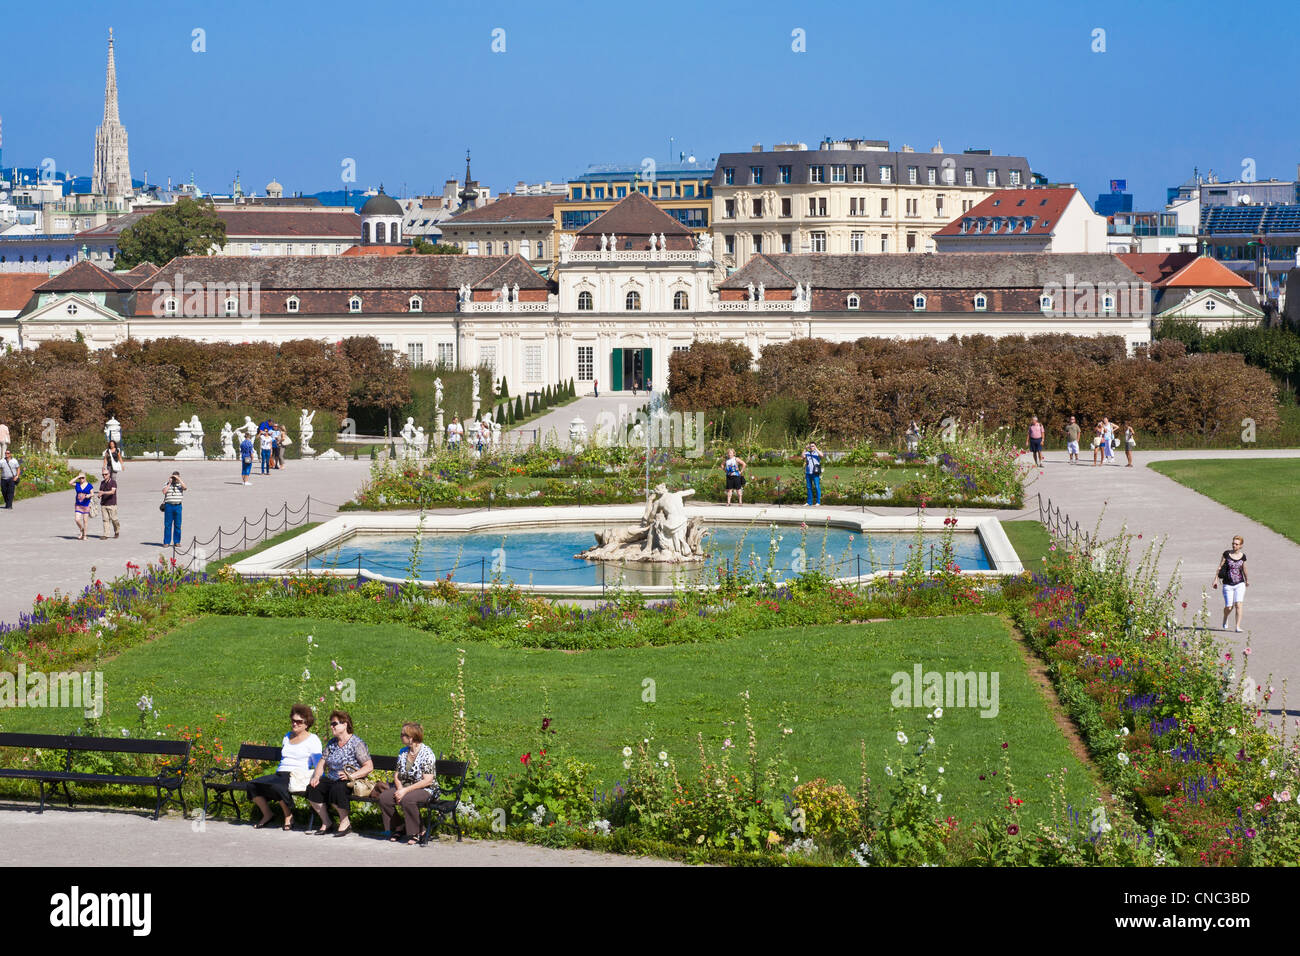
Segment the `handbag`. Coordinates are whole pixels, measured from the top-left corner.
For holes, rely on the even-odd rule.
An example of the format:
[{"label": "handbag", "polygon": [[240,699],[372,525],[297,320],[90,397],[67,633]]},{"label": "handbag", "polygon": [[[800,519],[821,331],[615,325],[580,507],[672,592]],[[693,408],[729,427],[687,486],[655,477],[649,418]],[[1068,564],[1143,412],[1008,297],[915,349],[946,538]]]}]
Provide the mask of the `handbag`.
[{"label": "handbag", "polygon": [[290,771],[289,789],[290,793],[304,793],[310,783],[313,772],[313,768],[303,768],[301,769],[295,769]]},{"label": "handbag", "polygon": [[363,778],[349,781],[349,788],[355,797],[361,799],[365,799],[370,797],[375,788],[375,782],[367,778]]}]

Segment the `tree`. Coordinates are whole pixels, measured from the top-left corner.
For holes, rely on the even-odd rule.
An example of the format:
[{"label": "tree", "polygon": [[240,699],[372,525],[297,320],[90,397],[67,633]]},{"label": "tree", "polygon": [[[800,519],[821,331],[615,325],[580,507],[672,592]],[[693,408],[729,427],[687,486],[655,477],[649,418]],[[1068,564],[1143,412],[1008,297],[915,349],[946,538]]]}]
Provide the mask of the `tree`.
[{"label": "tree", "polygon": [[174,205],[165,207],[147,215],[120,233],[115,267],[128,269],[147,261],[160,266],[179,256],[211,254],[213,247],[223,247],[226,243],[226,228],[211,202],[200,202],[184,196]]},{"label": "tree", "polygon": [[525,417],[524,406],[522,396],[520,396],[515,398],[514,416],[514,420],[517,421]]},{"label": "tree", "polygon": [[504,375],[501,379],[500,388],[498,393],[500,398],[505,399],[510,397],[510,395],[506,378]]},{"label": "tree", "polygon": [[517,420],[513,405],[507,402],[505,406],[506,410],[506,418],[507,424],[513,426]]},{"label": "tree", "polygon": [[416,254],[423,255],[454,255],[464,253],[458,246],[446,243],[434,243],[421,237],[415,237],[411,246],[401,252],[402,255]]},{"label": "tree", "polygon": [[392,352],[384,350],[376,338],[367,336],[345,338],[341,344],[342,355],[347,359],[350,378],[348,397],[349,408],[382,410],[386,417],[394,409],[411,402],[409,363],[404,355],[395,360]]}]

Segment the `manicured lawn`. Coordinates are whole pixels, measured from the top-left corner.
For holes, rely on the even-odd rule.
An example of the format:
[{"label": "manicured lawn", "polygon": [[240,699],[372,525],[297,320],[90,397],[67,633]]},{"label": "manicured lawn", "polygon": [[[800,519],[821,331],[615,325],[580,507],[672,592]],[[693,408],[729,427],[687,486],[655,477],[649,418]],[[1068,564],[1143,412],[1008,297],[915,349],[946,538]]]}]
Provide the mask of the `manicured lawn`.
[{"label": "manicured lawn", "polygon": [[[901,728],[914,743],[926,736],[926,708],[893,709],[891,674],[913,670],[998,672],[998,714],[984,719],[975,708],[948,707],[933,730],[945,770],[943,811],[964,819],[984,817],[1005,803],[1002,743],[1007,742],[1016,789],[1029,819],[1050,815],[1050,774],[1068,767],[1069,797],[1076,809],[1092,803],[1094,790],[1086,769],[1068,750],[1005,624],[994,616],[976,616],[768,630],[713,644],[571,652],[466,645],[466,689],[471,740],[483,770],[500,774],[519,769],[521,753],[535,751],[546,698],[556,734],[542,745],[592,761],[606,787],[623,779],[621,748],[647,736],[690,772],[695,771],[698,733],[715,749],[725,737],[735,741],[734,760],[745,760],[746,737],[740,693],[749,690],[763,760],[779,737],[800,780],[821,776],[858,789],[860,740],[866,740],[870,776],[877,788],[887,785],[886,762],[899,769],[903,750],[894,737]],[[393,625],[361,626],[329,621],[208,617],[119,656],[105,665],[106,733],[139,726],[135,700],[147,692],[163,716],[146,731],[172,735],[185,724],[221,738],[228,755],[243,741],[279,741],[291,702],[327,696],[333,659],[356,684],[356,702],[348,704],[359,732],[376,753],[395,753],[402,720],[420,720],[434,749],[447,749],[457,649],[424,632]],[[68,731],[81,720],[75,712],[25,709],[4,712],[4,730]],[[307,634],[321,645],[307,662]],[[782,712],[792,734],[781,735]],[[322,712],[315,731],[326,732]]]},{"label": "manicured lawn", "polygon": [[1210,459],[1206,460],[1170,460],[1150,463],[1150,468],[1272,529],[1300,544],[1300,459],[1269,459],[1235,460]]},{"label": "manicured lawn", "polygon": [[1025,568],[1032,570],[1042,564],[1041,560],[1048,552],[1052,540],[1042,524],[1035,520],[1021,520],[1019,521],[1002,521],[1002,527]]}]

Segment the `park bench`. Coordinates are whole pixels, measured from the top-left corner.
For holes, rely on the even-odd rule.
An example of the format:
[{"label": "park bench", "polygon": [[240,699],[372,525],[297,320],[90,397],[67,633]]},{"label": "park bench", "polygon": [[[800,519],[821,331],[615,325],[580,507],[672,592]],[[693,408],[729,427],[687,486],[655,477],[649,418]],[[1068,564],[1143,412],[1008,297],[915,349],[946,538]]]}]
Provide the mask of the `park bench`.
[{"label": "park bench", "polygon": [[[251,781],[243,775],[243,761],[279,762],[281,754],[281,747],[244,743],[239,749],[234,766],[230,768],[215,768],[207,772],[203,778],[205,818],[219,814],[224,805],[234,810],[237,820],[241,819],[239,807],[234,796],[240,792],[247,794],[251,789]],[[456,829],[458,842],[462,839],[457,810],[469,764],[461,761],[446,761],[439,759],[436,765],[437,776],[456,780],[452,799],[439,799],[426,805],[430,819],[424,828],[421,843],[426,845],[436,829],[450,816]],[[395,773],[397,756],[371,754],[375,772]],[[360,798],[352,796],[352,802],[376,803],[372,797]]]},{"label": "park bench", "polygon": [[[54,735],[19,733],[0,733],[0,748],[63,751],[62,770],[35,768],[0,768],[0,778],[36,781],[40,788],[40,813],[45,809],[46,787],[61,786],[71,808],[74,803],[69,785],[75,783],[151,787],[157,792],[153,819],[158,820],[163,804],[179,801],[183,815],[187,815],[187,809],[181,788],[189,760],[191,745],[189,741],[88,737],[73,735]],[[77,755],[89,753],[151,755],[179,758],[158,768],[155,774],[102,773],[73,770]]]}]

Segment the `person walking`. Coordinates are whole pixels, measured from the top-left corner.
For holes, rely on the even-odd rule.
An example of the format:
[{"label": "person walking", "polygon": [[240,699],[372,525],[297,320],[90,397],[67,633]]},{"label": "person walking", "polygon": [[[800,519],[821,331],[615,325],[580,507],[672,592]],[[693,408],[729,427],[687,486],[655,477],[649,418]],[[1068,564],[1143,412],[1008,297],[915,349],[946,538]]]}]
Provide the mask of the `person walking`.
[{"label": "person walking", "polygon": [[1246,566],[1246,556],[1243,549],[1244,539],[1240,536],[1235,536],[1232,540],[1232,548],[1222,553],[1221,560],[1212,583],[1212,589],[1218,588],[1220,581],[1223,586],[1224,607],[1222,625],[1223,630],[1228,630],[1228,621],[1235,606],[1236,612],[1236,632],[1241,633],[1244,609],[1243,605],[1245,590],[1248,586],[1248,576]]},{"label": "person walking", "polygon": [[265,475],[269,475],[270,467],[270,460],[273,444],[273,440],[271,428],[269,423],[264,423],[259,432],[259,443],[261,467],[260,474]]},{"label": "person walking", "polygon": [[287,445],[291,444],[286,428],[282,424],[277,427],[278,446],[276,453],[278,468],[283,469],[285,465],[285,450]]},{"label": "person walking", "polygon": [[123,469],[123,456],[116,440],[110,439],[103,455],[103,462],[104,468],[114,475],[119,474]]},{"label": "person walking", "polygon": [[1102,423],[1098,422],[1094,428],[1094,435],[1091,442],[1091,447],[1093,458],[1093,467],[1101,465],[1102,451],[1101,447],[1104,439]]},{"label": "person walking", "polygon": [[120,526],[117,510],[117,483],[111,471],[106,467],[101,470],[102,479],[98,489],[94,493],[99,502],[103,528],[101,540],[107,540],[111,526],[114,538],[120,537]]},{"label": "person walking", "polygon": [[593,397],[599,398],[598,379],[593,379]]},{"label": "person walking", "polygon": [[823,455],[814,442],[809,442],[802,456],[804,460],[807,496],[806,505],[811,506],[821,504],[821,480]]},{"label": "person walking", "polygon": [[726,477],[725,484],[727,500],[726,504],[730,507],[733,490],[738,494],[738,505],[743,505],[743,490],[745,483],[744,472],[747,466],[745,461],[739,458],[736,454],[734,448],[728,448],[726,457],[723,464],[723,469]]},{"label": "person walking", "polygon": [[0,455],[7,451],[10,445],[11,439],[10,433],[8,425],[4,423],[0,423]]},{"label": "person walking", "polygon": [[254,453],[253,441],[248,437],[247,433],[243,433],[240,445],[241,473],[242,482],[244,486],[250,485],[250,479]]},{"label": "person walking", "polygon": [[1130,422],[1126,423],[1124,430],[1124,443],[1127,462],[1126,467],[1133,467],[1133,451],[1136,446],[1135,434]]},{"label": "person walking", "polygon": [[1033,456],[1035,466],[1041,467],[1044,463],[1043,450],[1043,444],[1045,433],[1043,426],[1039,422],[1036,416],[1031,416],[1031,422],[1028,428],[1028,447]]},{"label": "person walking", "polygon": [[1066,427],[1068,462],[1073,464],[1077,464],[1079,460],[1079,444],[1081,432],[1079,425],[1077,424],[1075,416],[1071,415]]},{"label": "person walking", "polygon": [[74,521],[79,531],[78,540],[86,540],[86,527],[94,490],[94,486],[87,478],[84,472],[80,472],[69,482],[74,488],[75,497],[74,510]]},{"label": "person walking", "polygon": [[181,542],[182,514],[183,496],[187,488],[178,471],[174,471],[162,490],[163,494],[164,536],[163,546],[179,546]]},{"label": "person walking", "polygon": [[1107,417],[1103,417],[1102,422],[1102,427],[1103,441],[1102,445],[1103,455],[1103,462],[1114,462],[1115,426]]},{"label": "person walking", "polygon": [[272,470],[278,470],[281,466],[282,454],[282,450],[280,438],[281,433],[278,425],[273,425],[271,436],[272,440],[271,451],[270,466]]},{"label": "person walking", "polygon": [[917,422],[914,419],[905,433],[906,452],[909,454],[916,454],[919,450],[919,443],[921,439],[921,431]]},{"label": "person walking", "polygon": [[0,491],[2,495],[5,509],[12,509],[17,485],[21,475],[21,466],[19,461],[13,457],[10,450],[7,446],[3,452],[3,458],[0,462]]}]

